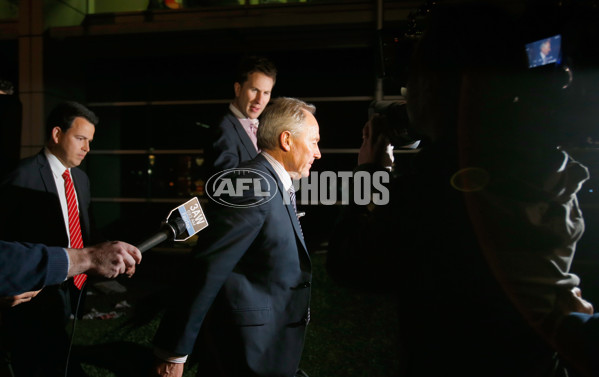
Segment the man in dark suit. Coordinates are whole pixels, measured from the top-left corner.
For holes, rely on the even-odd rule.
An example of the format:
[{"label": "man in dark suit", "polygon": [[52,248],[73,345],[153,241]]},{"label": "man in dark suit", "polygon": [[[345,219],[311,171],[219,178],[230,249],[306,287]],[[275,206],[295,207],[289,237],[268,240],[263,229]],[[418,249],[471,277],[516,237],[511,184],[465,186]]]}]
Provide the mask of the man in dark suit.
[{"label": "man in dark suit", "polygon": [[[3,179],[0,185],[0,239],[8,241],[19,241],[66,247],[71,247],[69,213],[68,198],[75,201],[83,244],[89,244],[91,227],[89,218],[90,192],[88,176],[77,168],[88,153],[98,120],[95,114],[81,104],[73,102],[65,102],[56,106],[48,116],[46,127],[48,138],[45,148],[36,155],[22,160],[16,168]],[[12,363],[16,376],[48,376],[63,375],[68,349],[68,338],[65,327],[72,313],[76,311],[77,303],[71,306],[71,294],[75,300],[80,300],[82,291],[73,285],[72,279],[59,286],[46,287],[30,302],[3,312],[3,327],[5,338],[11,349]],[[65,192],[65,170],[69,172],[74,184],[75,196]],[[80,232],[73,230],[73,238]]]},{"label": "man in dark suit", "polygon": [[237,167],[241,162],[250,160],[258,155],[258,149],[256,141],[256,133],[258,126],[258,118],[268,103],[276,80],[277,70],[273,63],[265,58],[252,56],[243,59],[238,66],[234,88],[235,97],[230,105],[229,109],[211,136],[209,143],[206,147],[206,154],[207,178],[219,171]]},{"label": "man in dark suit", "polygon": [[[214,200],[206,211],[211,226],[199,237],[194,253],[194,273],[173,306],[167,310],[154,339],[156,355],[159,359],[154,369],[154,376],[181,376],[186,356],[191,353],[200,328],[208,310],[212,308],[211,329],[215,337],[211,357],[199,365],[197,374],[215,376],[279,376],[292,377],[296,375],[302,352],[306,327],[310,317],[311,262],[293,204],[292,180],[308,176],[312,163],[321,156],[318,148],[319,126],[313,114],[315,107],[296,99],[279,97],[265,110],[258,133],[258,145],[262,152],[254,159],[240,166],[213,184],[216,190],[207,192]],[[242,182],[254,182],[245,190],[224,190],[243,186]]]}]

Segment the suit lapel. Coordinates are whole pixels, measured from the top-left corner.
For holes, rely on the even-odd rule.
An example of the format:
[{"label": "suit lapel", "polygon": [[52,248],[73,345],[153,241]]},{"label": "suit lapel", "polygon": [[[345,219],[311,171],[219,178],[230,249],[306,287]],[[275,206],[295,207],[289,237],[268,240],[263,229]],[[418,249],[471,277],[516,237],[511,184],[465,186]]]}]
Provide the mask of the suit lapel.
[{"label": "suit lapel", "polygon": [[[83,239],[85,243],[89,237],[89,218],[86,206],[81,203],[87,203],[87,195],[85,191],[80,188],[81,175],[79,173],[76,169],[71,169],[73,182],[77,195],[79,206],[78,208]],[[55,195],[58,202],[59,202],[58,193],[58,189],[49,163],[43,151],[37,155],[37,159],[41,178],[45,187],[46,191]],[[60,215],[64,223],[65,221],[62,211],[59,211]]]},{"label": "suit lapel", "polygon": [[306,246],[305,242],[301,228],[297,215],[293,206],[290,202],[290,198],[277,174],[272,167],[268,161],[263,157],[259,155],[260,161],[269,173],[273,176],[277,183],[278,190],[281,195],[280,199],[286,209],[293,226],[296,236],[296,237],[300,242],[303,247],[305,253],[308,254],[307,246]]},{"label": "suit lapel", "polygon": [[243,127],[238,119],[230,112],[227,116],[229,120],[234,126],[234,128],[238,135],[241,141],[243,146],[246,150],[252,159],[258,155],[258,154],[254,145]]},{"label": "suit lapel", "polygon": [[[286,207],[294,228],[297,237],[300,241],[305,251],[308,253],[300,223],[295,210],[292,204],[286,204],[285,207]],[[283,189],[282,183],[278,182],[279,187],[282,191],[283,196],[287,202],[290,202],[289,196],[287,192]]]},{"label": "suit lapel", "polygon": [[52,172],[51,168],[48,161],[43,151],[37,155],[37,161],[39,166],[39,170],[42,181],[47,192],[52,193],[58,198],[58,193],[55,181]]},{"label": "suit lapel", "polygon": [[83,238],[84,244],[89,241],[89,216],[87,212],[87,207],[88,199],[87,194],[88,190],[83,189],[82,186],[83,176],[77,168],[74,168],[70,170],[72,173],[74,186],[77,194],[78,202],[79,206],[78,206],[81,229]]},{"label": "suit lapel", "polygon": [[[37,161],[38,163],[40,176],[46,191],[53,194],[55,198],[57,206],[56,208],[58,213],[57,215],[62,219],[62,224],[69,222],[64,217],[61,207],[56,184],[50,165],[43,151],[37,155]],[[66,229],[62,226],[63,231],[62,236],[66,245],[68,245],[68,234]]]}]

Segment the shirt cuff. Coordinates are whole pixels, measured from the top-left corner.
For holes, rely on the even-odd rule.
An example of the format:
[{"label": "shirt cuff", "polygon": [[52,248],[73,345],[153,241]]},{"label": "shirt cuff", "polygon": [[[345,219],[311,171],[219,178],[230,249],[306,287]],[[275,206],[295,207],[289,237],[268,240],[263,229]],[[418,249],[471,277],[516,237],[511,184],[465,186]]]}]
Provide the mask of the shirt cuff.
[{"label": "shirt cuff", "polygon": [[70,261],[66,249],[57,247],[47,247],[47,256],[48,260],[47,267],[47,273],[46,278],[45,285],[50,285],[59,284],[63,282],[67,279],[69,269],[69,265]]},{"label": "shirt cuff", "polygon": [[156,348],[154,350],[154,355],[158,358],[171,363],[176,363],[178,364],[185,363],[188,357],[188,355],[175,355],[169,352],[162,349]]},{"label": "shirt cuff", "polygon": [[65,247],[64,249],[63,247],[64,254],[67,260],[67,274],[65,276],[64,280],[65,282],[68,278],[68,271],[70,270],[70,266],[71,262],[69,257],[68,252]]}]

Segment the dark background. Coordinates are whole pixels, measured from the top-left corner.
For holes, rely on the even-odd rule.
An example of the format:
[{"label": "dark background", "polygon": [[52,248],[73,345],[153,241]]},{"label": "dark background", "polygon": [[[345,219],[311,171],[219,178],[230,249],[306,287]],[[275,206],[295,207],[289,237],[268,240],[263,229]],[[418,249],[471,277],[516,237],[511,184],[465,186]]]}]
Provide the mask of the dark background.
[{"label": "dark background", "polygon": [[[425,24],[430,1],[383,1],[384,19],[380,31],[375,23],[376,1],[348,0],[233,7],[218,1],[186,2],[189,8],[172,12],[153,1],[155,8],[138,14],[89,14],[80,26],[48,29],[44,35],[44,88],[52,99],[73,99],[85,103],[101,117],[91,152],[82,165],[91,178],[95,220],[107,238],[135,243],[156,231],[171,209],[197,194],[204,201],[202,151],[209,127],[217,124],[233,95],[233,71],[240,56],[251,53],[270,57],[280,70],[273,95],[304,98],[316,104],[324,158],[314,164],[313,171],[346,171],[354,168],[369,103],[374,99],[379,78],[385,98],[397,98],[406,79],[411,48]],[[582,291],[593,302],[599,302],[598,246],[599,228],[599,20],[598,1],[501,1],[522,18],[523,43],[562,33],[563,62],[574,72],[574,80],[568,90],[555,90],[559,127],[539,132],[559,132],[566,150],[589,167],[591,179],[584,184],[579,196],[587,226],[572,270],[582,276]],[[347,290],[329,279],[323,266],[329,230],[341,206],[304,205],[307,216],[301,221],[315,264],[313,322],[308,334],[304,365],[310,376],[388,376],[398,369],[393,348],[397,345],[393,296]],[[117,280],[129,290],[125,294],[95,292],[85,307],[108,311],[123,298],[137,306],[124,320],[79,323],[75,341],[89,363],[99,365],[98,377],[111,368],[110,359],[119,360],[140,348],[140,360],[148,356],[149,344],[162,308],[168,301],[168,291],[176,288],[177,265],[184,261],[192,242],[179,244],[167,243],[143,255],[145,261],[134,278]],[[0,75],[14,82],[18,91],[18,38],[0,34]],[[107,354],[82,346],[106,343],[109,350],[113,341],[128,341],[122,353],[115,344]],[[550,82],[563,80],[562,67],[548,67],[545,72]],[[308,23],[293,23],[293,19],[307,13],[313,15]],[[398,165],[410,155],[397,153]],[[170,15],[176,26],[163,20]],[[4,138],[2,144],[20,142]]]}]

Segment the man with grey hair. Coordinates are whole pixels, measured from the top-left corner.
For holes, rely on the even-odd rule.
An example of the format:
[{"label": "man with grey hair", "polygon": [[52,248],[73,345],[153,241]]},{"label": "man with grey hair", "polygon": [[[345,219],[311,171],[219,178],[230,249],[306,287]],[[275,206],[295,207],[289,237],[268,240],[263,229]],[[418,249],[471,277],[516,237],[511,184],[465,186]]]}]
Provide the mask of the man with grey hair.
[{"label": "man with grey hair", "polygon": [[154,339],[157,362],[152,371],[153,376],[182,376],[185,361],[194,348],[200,328],[210,309],[209,332],[215,335],[209,347],[200,351],[211,355],[198,366],[198,376],[279,376],[292,377],[305,374],[298,368],[300,362],[306,328],[310,318],[311,262],[295,209],[292,179],[307,177],[314,160],[321,157],[319,149],[319,127],[314,115],[315,107],[295,98],[277,98],[264,111],[256,139],[262,152],[255,158],[206,182],[207,193],[213,201],[206,209],[211,226],[199,236],[192,264],[194,273],[171,308],[167,309]]}]

